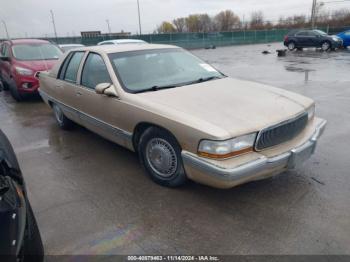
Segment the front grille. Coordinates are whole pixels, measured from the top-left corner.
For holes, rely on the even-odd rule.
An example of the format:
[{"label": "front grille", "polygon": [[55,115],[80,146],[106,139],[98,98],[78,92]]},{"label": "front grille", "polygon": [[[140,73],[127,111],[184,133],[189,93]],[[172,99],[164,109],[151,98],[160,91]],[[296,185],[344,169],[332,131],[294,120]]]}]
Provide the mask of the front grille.
[{"label": "front grille", "polygon": [[259,133],[256,143],[255,149],[258,151],[275,146],[288,141],[296,137],[306,127],[308,120],[308,115],[309,114],[305,113],[297,117],[278,124],[274,126],[266,128]]}]

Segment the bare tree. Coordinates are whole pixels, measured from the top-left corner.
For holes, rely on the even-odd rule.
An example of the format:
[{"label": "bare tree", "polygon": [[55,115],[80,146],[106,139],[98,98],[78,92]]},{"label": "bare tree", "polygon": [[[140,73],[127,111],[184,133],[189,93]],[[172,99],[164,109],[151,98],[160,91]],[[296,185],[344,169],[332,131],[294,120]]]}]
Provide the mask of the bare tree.
[{"label": "bare tree", "polygon": [[199,17],[199,32],[208,32],[213,30],[212,24],[212,20],[210,16],[207,14],[200,14]]},{"label": "bare tree", "polygon": [[221,31],[231,31],[236,28],[239,28],[240,26],[240,20],[238,16],[234,14],[234,12],[230,10],[226,10],[221,12],[215,16],[215,22],[218,30]]},{"label": "bare tree", "polygon": [[186,18],[178,18],[173,20],[173,23],[176,29],[176,31],[182,33],[180,32],[185,32],[187,30],[186,25]]},{"label": "bare tree", "polygon": [[263,29],[264,27],[264,16],[262,11],[256,11],[251,14],[250,28],[253,29]]}]

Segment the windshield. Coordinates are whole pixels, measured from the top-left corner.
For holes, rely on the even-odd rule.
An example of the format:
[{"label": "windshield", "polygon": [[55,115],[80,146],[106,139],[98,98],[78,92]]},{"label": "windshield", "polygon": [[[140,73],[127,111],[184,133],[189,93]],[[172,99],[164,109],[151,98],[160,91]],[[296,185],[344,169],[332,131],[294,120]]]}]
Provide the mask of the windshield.
[{"label": "windshield", "polygon": [[27,61],[34,60],[53,60],[58,59],[62,52],[58,47],[52,44],[47,43],[43,44],[26,44],[14,45],[12,48],[13,54],[16,59],[21,60]]},{"label": "windshield", "polygon": [[204,62],[190,53],[179,48],[167,49],[147,50],[127,52],[110,54],[109,56],[115,71],[122,83],[124,89],[132,93],[136,93],[146,91],[155,91],[159,89],[187,85],[196,82],[201,82],[223,77],[225,76],[208,64]]}]

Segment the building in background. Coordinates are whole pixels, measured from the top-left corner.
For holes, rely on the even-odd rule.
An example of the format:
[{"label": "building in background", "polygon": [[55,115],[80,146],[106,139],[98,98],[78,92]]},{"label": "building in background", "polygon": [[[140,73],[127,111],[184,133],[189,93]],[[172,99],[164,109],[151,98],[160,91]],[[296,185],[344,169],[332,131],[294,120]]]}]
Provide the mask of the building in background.
[{"label": "building in background", "polygon": [[84,38],[104,37],[126,37],[131,35],[131,33],[130,32],[126,32],[122,31],[117,33],[101,33],[101,31],[82,31],[81,33],[81,37]]}]

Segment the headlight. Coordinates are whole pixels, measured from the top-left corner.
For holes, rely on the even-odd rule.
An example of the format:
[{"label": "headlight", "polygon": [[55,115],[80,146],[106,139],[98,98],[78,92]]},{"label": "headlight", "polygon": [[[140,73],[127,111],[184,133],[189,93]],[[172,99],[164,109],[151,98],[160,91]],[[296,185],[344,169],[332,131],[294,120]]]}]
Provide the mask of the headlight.
[{"label": "headlight", "polygon": [[246,135],[224,141],[216,141],[204,140],[200,142],[198,150],[198,155],[209,158],[220,159],[227,158],[253,151],[254,144],[256,139],[257,133]]},{"label": "headlight", "polygon": [[35,73],[31,70],[26,68],[18,67],[16,66],[15,68],[17,73],[21,75],[28,76],[30,76],[34,74]]},{"label": "headlight", "polygon": [[340,41],[340,38],[336,37],[332,37],[333,40],[336,41]]},{"label": "headlight", "polygon": [[306,110],[308,114],[308,119],[310,120],[314,118],[315,114],[315,104],[314,104],[311,106]]}]

